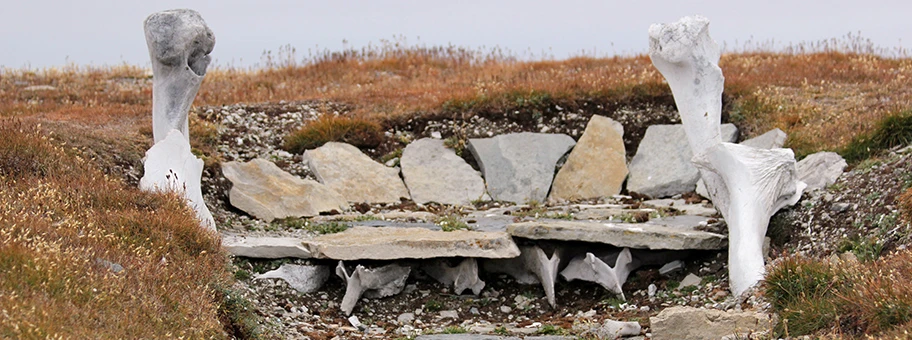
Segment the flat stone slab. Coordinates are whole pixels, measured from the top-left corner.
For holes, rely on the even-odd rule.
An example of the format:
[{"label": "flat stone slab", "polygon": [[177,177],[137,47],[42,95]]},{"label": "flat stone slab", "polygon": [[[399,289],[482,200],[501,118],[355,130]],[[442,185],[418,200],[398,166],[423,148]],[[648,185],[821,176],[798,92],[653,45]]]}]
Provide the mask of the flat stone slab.
[{"label": "flat stone slab", "polygon": [[404,259],[419,259],[445,257],[510,258],[519,256],[519,250],[508,233],[500,232],[484,232],[460,230],[448,232],[417,228],[373,227],[357,226],[339,233],[322,235],[311,240],[304,240],[304,246],[317,258],[325,258],[339,260],[359,260],[364,259],[381,260]]},{"label": "flat stone slab", "polygon": [[[629,165],[630,173],[627,184],[628,191],[646,195],[653,198],[662,198],[693,191],[700,176],[698,171],[691,161],[693,157],[692,149],[688,143],[683,125],[653,125],[648,127],[635,155]],[[722,142],[734,142],[737,137],[737,128],[732,124],[723,124],[721,128]]]},{"label": "flat stone slab", "polygon": [[770,330],[775,323],[769,314],[751,311],[737,312],[679,306],[674,306],[666,309],[650,319],[652,338],[657,340],[668,339],[682,340],[693,339],[723,339],[737,334],[737,338],[748,337],[752,334]]},{"label": "flat stone slab", "polygon": [[294,217],[317,216],[320,212],[337,211],[345,211],[348,207],[346,200],[334,190],[314,181],[300,178],[282,170],[272,162],[262,159],[254,159],[246,163],[236,162],[228,162],[221,165],[225,177],[231,181],[233,185],[229,193],[230,203],[235,207],[262,220],[269,222],[275,219]]},{"label": "flat stone slab", "polygon": [[834,183],[843,172],[847,165],[846,161],[839,155],[834,152],[819,152],[807,156],[796,164],[799,179],[807,184],[806,191],[808,192],[823,188]]},{"label": "flat stone slab", "polygon": [[708,217],[712,217],[718,213],[714,207],[705,205],[700,203],[689,204],[683,199],[659,199],[655,200],[642,201],[642,205],[650,206],[658,208],[664,208],[662,207],[672,208],[682,212],[687,215],[691,215]]},{"label": "flat stone slab", "polygon": [[318,148],[305,151],[303,156],[318,181],[338,192],[349,202],[388,203],[399,203],[401,198],[409,198],[409,193],[399,175],[399,170],[376,162],[358,149],[350,144],[334,142],[329,142]]},{"label": "flat stone slab", "polygon": [[403,178],[413,201],[419,204],[425,204],[431,202],[454,205],[470,205],[473,200],[483,199],[485,195],[485,185],[482,176],[452,150],[445,147],[442,140],[430,138],[424,138],[411,143],[404,148],[400,162]]},{"label": "flat stone slab", "polygon": [[651,220],[644,223],[608,223],[565,221],[539,221],[515,223],[507,227],[507,232],[512,236],[532,239],[591,242],[609,244],[620,248],[681,250],[690,249],[723,249],[727,244],[727,238],[723,235],[694,229],[709,219],[703,217],[682,215],[668,218]]},{"label": "flat stone slab", "polygon": [[597,115],[593,115],[578,142],[574,147],[565,163],[555,177],[549,199],[554,200],[574,200],[604,197],[619,194],[623,183],[628,173],[626,161],[626,152],[623,140],[623,125],[609,118]]},{"label": "flat stone slab", "polygon": [[575,142],[571,137],[561,134],[548,134],[523,132],[502,135],[491,138],[469,139],[468,148],[478,163],[484,175],[488,192],[494,200],[505,201],[521,204],[528,203],[532,201],[543,202],[551,187],[557,161],[573,147]]},{"label": "flat stone slab", "polygon": [[300,238],[290,237],[259,237],[235,235],[224,235],[222,238],[222,246],[233,255],[243,257],[268,259],[289,258],[312,258],[311,253],[308,249],[304,247]]}]

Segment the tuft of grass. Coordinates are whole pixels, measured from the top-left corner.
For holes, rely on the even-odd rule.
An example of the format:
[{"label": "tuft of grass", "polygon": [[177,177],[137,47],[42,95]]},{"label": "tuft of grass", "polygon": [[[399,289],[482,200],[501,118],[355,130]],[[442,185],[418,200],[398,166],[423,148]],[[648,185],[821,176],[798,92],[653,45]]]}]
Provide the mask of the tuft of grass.
[{"label": "tuft of grass", "polygon": [[326,114],[314,121],[308,123],[300,129],[289,134],[285,138],[283,149],[292,153],[302,153],[306,150],[319,147],[328,142],[344,142],[360,148],[375,148],[384,140],[381,126],[376,122],[368,119],[357,117],[338,116],[331,114]]},{"label": "tuft of grass", "polygon": [[433,299],[426,301],[424,305],[424,309],[429,312],[435,312],[439,311],[443,309],[443,305],[438,301]]},{"label": "tuft of grass", "polygon": [[863,262],[866,262],[874,260],[878,258],[884,250],[884,244],[879,240],[877,236],[866,237],[856,236],[842,241],[838,248],[838,252],[851,252],[855,254],[858,259]]},{"label": "tuft of grass", "polygon": [[904,111],[902,112],[890,115],[880,121],[877,125],[876,129],[866,134],[857,135],[849,144],[844,147],[840,153],[849,163],[856,163],[867,159],[878,154],[880,152],[898,146],[909,145],[912,141],[912,111]]},{"label": "tuft of grass", "polygon": [[787,257],[772,268],[767,275],[765,284],[763,288],[765,296],[784,321],[780,327],[788,327],[779,330],[792,336],[805,335],[809,334],[835,322],[839,312],[836,299],[838,275],[826,262],[801,257]]},{"label": "tuft of grass", "polygon": [[344,231],[350,227],[346,223],[335,221],[320,223],[311,223],[309,220],[301,218],[287,218],[274,222],[271,226],[275,227],[279,226],[290,229],[301,229],[310,231],[321,234],[331,234]]},{"label": "tuft of grass", "polygon": [[908,224],[912,224],[912,188],[909,188],[897,198],[900,214],[903,220]]},{"label": "tuft of grass", "polygon": [[560,327],[549,324],[545,324],[535,333],[541,335],[566,335],[570,332]]},{"label": "tuft of grass", "polygon": [[440,217],[436,223],[443,231],[448,232],[459,230],[471,230],[470,226],[460,219],[460,216],[454,214],[451,214]]},{"label": "tuft of grass", "polygon": [[445,328],[442,332],[442,334],[464,334],[468,333],[468,329],[467,331],[464,327],[458,326],[450,326]]},{"label": "tuft of grass", "polygon": [[509,335],[510,334],[506,327],[502,326],[499,326],[494,329],[493,333],[498,335],[505,336]]}]

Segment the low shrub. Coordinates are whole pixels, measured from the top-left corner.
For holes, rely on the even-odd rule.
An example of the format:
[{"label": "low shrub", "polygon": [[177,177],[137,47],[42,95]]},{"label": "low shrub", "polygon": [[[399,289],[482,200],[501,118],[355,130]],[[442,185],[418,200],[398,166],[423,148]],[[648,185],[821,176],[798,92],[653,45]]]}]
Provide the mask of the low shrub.
[{"label": "low shrub", "polygon": [[867,159],[883,150],[912,143],[912,111],[904,111],[899,113],[888,116],[879,122],[876,129],[872,132],[868,134],[863,134],[855,137],[840,153],[849,163],[854,163]]},{"label": "low shrub", "polygon": [[339,116],[327,114],[307,124],[300,129],[286,136],[283,147],[286,151],[294,153],[302,153],[306,150],[319,147],[328,142],[344,142],[360,148],[376,148],[382,141],[383,134],[381,126],[377,122],[363,118]]}]

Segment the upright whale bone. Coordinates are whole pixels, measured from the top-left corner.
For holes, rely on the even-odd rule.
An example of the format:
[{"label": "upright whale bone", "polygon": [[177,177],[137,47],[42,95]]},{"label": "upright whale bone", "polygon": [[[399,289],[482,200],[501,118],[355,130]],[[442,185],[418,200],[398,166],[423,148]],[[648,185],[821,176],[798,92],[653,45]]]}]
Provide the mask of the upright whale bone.
[{"label": "upright whale bone", "polygon": [[[576,280],[580,280],[598,283],[604,288],[616,294],[620,295],[623,300],[625,297],[622,287],[631,272],[639,266],[632,256],[629,248],[625,248],[618,253],[600,258],[590,252],[586,253],[585,256],[578,256],[574,258],[560,274],[568,281]],[[614,267],[610,266],[605,262],[614,262]]]},{"label": "upright whale bone", "polygon": [[452,267],[442,259],[433,259],[421,267],[424,272],[438,281],[447,286],[452,286],[455,294],[460,294],[467,289],[471,289],[474,295],[478,295],[485,286],[485,282],[480,279],[478,275],[478,266],[475,258],[465,258],[457,266]]},{"label": "upright whale bone", "polygon": [[650,47],[649,54],[654,65],[663,74],[672,90],[690,146],[695,156],[692,160],[697,165],[710,197],[729,225],[729,269],[733,294],[738,295],[763,278],[762,240],[771,215],[782,206],[796,203],[804,186],[796,177],[794,155],[789,149],[766,150],[720,142],[721,98],[724,81],[718,62],[720,55],[719,46],[710,37],[708,31],[709,20],[700,16],[682,18],[675,23],[652,25],[649,29]]},{"label": "upright whale bone", "polygon": [[549,303],[552,307],[556,307],[555,293],[554,288],[560,265],[562,249],[556,247],[550,257],[538,246],[520,246],[520,257],[505,259],[495,259],[487,260],[483,263],[483,267],[486,271],[506,274],[512,277],[520,284],[528,285],[540,283],[544,290]]},{"label": "upright whale bone", "polygon": [[210,60],[210,55],[215,43],[215,37],[198,12],[188,9],[176,9],[153,13],[144,20],[144,29],[153,69],[153,138],[155,143],[165,138],[170,130],[179,130],[189,142],[188,125],[188,110],[197,93]]},{"label": "upright whale bone", "polygon": [[359,264],[350,275],[342,260],[336,267],[336,274],[346,282],[346,290],[340,307],[346,315],[350,315],[355,305],[362,295],[371,298],[378,298],[391,296],[400,293],[403,289],[411,270],[409,266],[401,266],[397,264],[391,264],[381,267],[368,269]]},{"label": "upright whale bone", "polygon": [[[806,184],[798,180],[795,158],[791,149],[760,149],[732,143],[721,143],[694,157],[695,164],[702,172],[711,174],[706,183],[714,202],[723,199],[728,210],[721,211],[728,224],[729,232],[729,267],[730,285],[735,297],[763,279],[764,274],[764,256],[762,250],[763,242],[771,215],[783,207],[797,203]],[[713,192],[713,188],[726,190]]]},{"label": "upright whale bone", "polygon": [[145,191],[176,192],[181,193],[188,201],[189,206],[196,211],[197,217],[204,228],[215,231],[215,223],[212,215],[203,199],[200,186],[204,162],[191,153],[191,149],[189,143],[179,131],[172,129],[165,139],[157,143],[147,151],[144,161],[144,174],[139,183],[140,189]]}]

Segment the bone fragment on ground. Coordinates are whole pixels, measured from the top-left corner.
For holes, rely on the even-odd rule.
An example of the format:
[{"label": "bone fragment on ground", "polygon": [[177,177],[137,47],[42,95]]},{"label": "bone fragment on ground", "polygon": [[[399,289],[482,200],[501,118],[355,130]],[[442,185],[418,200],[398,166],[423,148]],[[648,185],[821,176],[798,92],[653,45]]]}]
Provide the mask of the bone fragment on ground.
[{"label": "bone fragment on ground", "polygon": [[541,283],[546,294],[548,300],[552,307],[556,306],[554,288],[558,273],[561,258],[560,253],[561,249],[555,249],[553,253],[549,258],[539,246],[522,246],[518,257],[507,259],[486,260],[482,266],[486,271],[506,274],[512,277],[520,284],[528,285]]},{"label": "bone fragment on ground", "polygon": [[[805,184],[798,180],[795,159],[791,149],[759,149],[731,143],[722,143],[709,149],[703,154],[695,157],[695,163],[703,173],[712,174],[706,182],[714,202],[724,200],[726,209],[721,212],[729,226],[729,272],[733,294],[738,295],[764,278],[764,256],[762,251],[763,243],[770,217],[782,207],[796,203],[800,197]],[[714,192],[713,188],[722,188],[728,190]]]},{"label": "bone fragment on ground", "polygon": [[460,294],[467,289],[471,290],[473,294],[478,295],[485,286],[485,282],[480,279],[478,275],[478,266],[475,258],[466,258],[453,268],[443,259],[434,259],[422,266],[423,271],[441,283],[448,287],[452,286],[455,294]]},{"label": "bone fragment on ground", "polygon": [[204,228],[215,231],[215,222],[203,199],[201,189],[201,180],[204,162],[191,153],[190,144],[178,130],[171,130],[167,137],[154,145],[146,153],[144,161],[144,175],[140,180],[139,186],[141,190],[147,191],[176,192],[182,194],[187,200],[188,205],[196,211],[197,217]]},{"label": "bone fragment on ground", "polygon": [[666,79],[671,87],[690,144],[695,156],[693,160],[697,166],[712,201],[729,225],[729,267],[732,291],[736,296],[763,278],[762,240],[771,215],[782,206],[796,203],[804,186],[796,177],[794,154],[789,149],[764,150],[746,146],[721,142],[719,137],[721,113],[721,96],[724,80],[718,64],[720,49],[708,34],[709,20],[700,16],[683,18],[672,24],[653,25],[649,28],[650,54],[653,63]]},{"label": "bone fragment on ground", "polygon": [[302,265],[286,263],[274,270],[258,275],[255,279],[268,279],[275,278],[284,280],[294,289],[302,293],[310,293],[319,290],[328,279],[330,271],[328,266],[316,265]]},{"label": "bone fragment on ground", "polygon": [[355,305],[362,295],[371,298],[378,298],[391,296],[400,293],[403,289],[410,272],[412,268],[405,266],[401,266],[397,264],[392,264],[381,267],[368,269],[359,264],[350,275],[342,260],[336,267],[336,274],[346,282],[346,291],[341,304],[340,308],[346,315],[350,315]]},{"label": "bone fragment on ground", "polygon": [[[623,300],[625,298],[622,287],[630,273],[639,266],[638,262],[634,260],[629,249],[625,247],[622,251],[600,258],[590,252],[580,256],[575,257],[560,274],[568,281],[576,280],[580,280],[598,283],[604,288],[616,294],[620,295]],[[614,262],[614,267],[610,266],[605,262]]]},{"label": "bone fragment on ground", "polygon": [[152,63],[153,75],[153,138],[156,143],[165,138],[170,130],[179,130],[189,142],[188,127],[188,110],[196,95],[210,60],[209,54],[213,49],[216,38],[197,11],[186,9],[176,9],[154,13],[145,19],[144,26],[146,40]]}]

